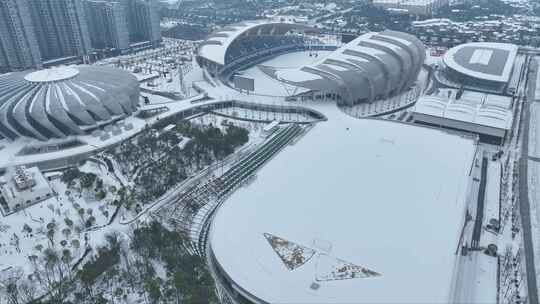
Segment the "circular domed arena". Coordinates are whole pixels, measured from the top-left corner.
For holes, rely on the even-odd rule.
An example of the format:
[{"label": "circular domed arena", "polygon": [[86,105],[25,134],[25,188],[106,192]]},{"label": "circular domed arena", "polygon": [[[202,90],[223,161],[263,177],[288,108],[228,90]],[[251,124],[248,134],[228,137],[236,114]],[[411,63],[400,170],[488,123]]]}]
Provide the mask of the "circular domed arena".
[{"label": "circular domed arena", "polygon": [[45,141],[55,138],[64,138],[71,135],[80,135],[87,134],[95,129],[122,119],[136,112],[139,102],[139,84],[136,78],[129,73],[115,68],[99,66],[66,66],[35,71],[25,71],[0,75],[0,136],[14,140],[20,137],[27,137]]}]

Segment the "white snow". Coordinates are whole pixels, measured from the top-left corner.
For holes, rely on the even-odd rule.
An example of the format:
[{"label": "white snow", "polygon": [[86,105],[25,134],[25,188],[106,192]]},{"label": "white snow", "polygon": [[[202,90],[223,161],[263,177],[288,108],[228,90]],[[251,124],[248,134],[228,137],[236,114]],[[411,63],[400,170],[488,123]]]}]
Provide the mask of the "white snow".
[{"label": "white snow", "polygon": [[241,73],[243,75],[255,79],[255,89],[254,94],[266,95],[277,96],[289,96],[293,94],[297,93],[296,87],[287,84],[279,81],[270,77],[263,72],[257,67],[254,67]]},{"label": "white snow", "polygon": [[497,303],[497,258],[491,257],[486,255],[481,252],[477,252],[473,254],[473,260],[475,260],[476,271],[474,279],[474,296],[472,299],[472,303]]},{"label": "white snow", "polygon": [[[116,208],[111,203],[117,197],[110,192],[103,201],[96,201],[92,193],[85,190],[81,193],[73,189],[68,189],[64,183],[59,180],[50,181],[51,186],[58,196],[39,203],[9,216],[2,218],[0,228],[0,269],[11,267],[24,269],[27,274],[33,269],[28,260],[29,255],[42,255],[36,248],[39,244],[44,249],[52,245],[46,235],[48,223],[55,223],[55,241],[53,247],[58,250],[63,249],[70,249],[76,260],[85,251],[85,243],[83,235],[87,234],[89,244],[96,246],[104,241],[104,234],[111,231],[107,229],[97,230],[86,230],[84,223],[92,215],[96,220],[94,227],[106,224]],[[108,174],[106,168],[98,166],[94,163],[88,162],[81,169],[81,171],[94,173],[103,180],[103,184],[106,190],[109,186],[115,186],[118,190],[120,186],[112,176]],[[69,227],[63,219],[68,218],[74,222],[73,227]],[[25,232],[22,228],[26,225],[31,228],[33,232]],[[72,240],[78,240],[81,246],[73,246]],[[70,230],[69,235],[62,233],[65,228]],[[68,241],[66,247],[60,244],[62,240]],[[82,216],[77,211],[81,209],[85,211]],[[87,211],[92,208],[91,215]],[[20,240],[17,245],[16,239]]]},{"label": "white snow", "polygon": [[495,219],[499,220],[500,199],[501,181],[501,174],[502,168],[500,162],[496,161],[490,161],[488,164],[488,170],[486,190],[486,197],[484,215],[484,225],[488,224],[491,219]]},{"label": "white snow", "polygon": [[54,82],[69,79],[76,76],[80,73],[76,68],[63,66],[64,67],[58,67],[46,69],[41,70],[33,72],[29,74],[24,77],[26,81],[33,82]]},{"label": "white snow", "polygon": [[463,99],[457,100],[450,98],[443,93],[437,95],[422,96],[417,102],[414,108],[415,114],[425,115],[435,117],[442,122],[449,120],[459,121],[468,124],[493,128],[503,130],[508,130],[512,127],[513,113],[511,108],[504,108],[490,103],[476,104],[468,100]]},{"label": "white snow", "polygon": [[300,52],[294,52],[281,55],[269,60],[264,62],[263,65],[272,67],[277,68],[288,68],[286,69],[296,68],[311,64],[324,59],[329,55],[333,53],[332,51],[304,51]]},{"label": "white snow", "polygon": [[277,71],[276,76],[280,79],[295,79],[300,82],[322,79],[322,77],[318,75],[302,71],[302,70],[293,69],[289,70],[288,69],[285,69]]},{"label": "white snow", "polygon": [[225,37],[219,36],[218,37],[214,36],[208,39],[210,41],[215,42],[211,44],[203,44],[199,51],[199,55],[219,64],[224,64],[226,52],[230,44],[234,41],[241,35],[256,27],[265,24],[281,23],[265,20],[257,20],[253,21],[246,21],[240,24],[230,25],[213,34],[220,34]]},{"label": "white snow", "polygon": [[[446,65],[459,72],[477,78],[490,81],[501,82],[508,82],[510,78],[513,66],[517,55],[518,49],[517,45],[502,43],[495,43],[477,42],[475,43],[469,43],[460,45],[451,49],[444,55],[443,60]],[[476,71],[468,67],[463,66],[456,61],[454,57],[465,47],[472,47],[470,46],[477,48],[473,54],[475,58],[471,58],[471,62],[474,59],[479,62],[483,62],[487,59],[483,57],[488,55],[484,51],[475,56],[476,51],[482,50],[499,49],[509,52],[509,54],[503,70],[500,75],[495,75]]]},{"label": "white snow", "polygon": [[[535,255],[535,264],[540,266],[540,210],[539,206],[540,200],[540,162],[531,159],[528,163],[529,194],[530,202],[530,217],[532,229],[531,229],[533,244]],[[529,157],[536,158],[536,159],[540,158],[540,110],[537,103],[535,102],[531,104],[531,120],[529,138]],[[537,278],[540,279],[540,275],[537,268]]]},{"label": "white snow", "polygon": [[476,303],[480,304],[497,303],[497,258],[491,257],[486,255],[482,251],[478,252],[473,252],[466,256],[459,256],[457,264],[461,273],[459,285],[456,287],[454,301],[458,303]]},{"label": "white snow", "polygon": [[[274,303],[440,303],[448,301],[459,235],[464,217],[470,168],[475,152],[475,146],[472,140],[431,129],[390,122],[349,118],[331,105],[319,105],[316,109],[333,109],[323,112],[330,120],[319,124],[300,141],[284,150],[262,169],[249,187],[239,189],[219,210],[213,223],[210,239],[212,249],[221,267],[241,288],[267,302]],[[293,271],[287,269],[265,239],[264,233],[270,233],[310,249],[315,240],[322,240],[331,248],[328,256],[377,272],[380,276],[316,283],[321,285],[316,290],[311,287],[317,272],[316,259],[307,262]]]},{"label": "white snow", "polygon": [[[303,81],[320,79],[320,76],[313,74],[301,71],[297,68],[308,65],[324,58],[333,52],[325,51],[319,51],[317,52],[297,52],[285,54],[274,58],[264,62],[263,66],[271,67],[277,69],[277,76],[281,79],[302,79]],[[263,72],[256,66],[255,66],[240,72],[244,76],[255,79],[255,94],[275,96],[289,96],[301,93],[306,91],[306,89],[287,84],[274,79]],[[317,53],[317,57],[309,55]]]}]

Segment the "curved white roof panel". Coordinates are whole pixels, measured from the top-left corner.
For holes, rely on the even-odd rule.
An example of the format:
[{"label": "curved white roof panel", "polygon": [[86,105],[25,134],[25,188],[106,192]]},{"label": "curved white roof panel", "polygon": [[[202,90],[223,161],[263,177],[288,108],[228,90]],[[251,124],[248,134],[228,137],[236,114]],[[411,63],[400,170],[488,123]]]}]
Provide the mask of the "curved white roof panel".
[{"label": "curved white roof panel", "polygon": [[33,71],[27,71],[12,73],[5,77],[0,77],[0,134],[7,138],[30,137],[45,141],[55,138],[64,138],[70,135],[84,134],[85,131],[113,121],[121,117],[130,115],[137,110],[139,102],[139,82],[129,73],[116,68],[101,66],[71,66]]},{"label": "curved white roof panel", "polygon": [[498,43],[492,43],[479,42],[475,43],[469,43],[457,46],[449,50],[445,55],[443,59],[445,65],[451,69],[465,75],[483,80],[504,83],[509,81],[516,56],[518,51],[518,47],[512,44]]},{"label": "curved white roof panel", "polygon": [[77,69],[70,67],[65,66],[61,67],[55,67],[53,68],[40,70],[29,74],[24,77],[26,81],[38,83],[45,82],[53,82],[65,80],[73,78],[79,74],[79,72]]},{"label": "curved white roof panel", "polygon": [[317,30],[304,25],[293,23],[286,23],[278,21],[270,21],[265,19],[261,20],[247,21],[227,26],[220,30],[209,35],[205,41],[201,45],[198,52],[199,56],[206,58],[206,59],[221,65],[225,65],[225,61],[227,50],[232,43],[239,37],[244,34],[248,33],[258,27],[269,27],[278,26],[292,29],[296,28],[300,29],[310,29]]},{"label": "curved white roof panel", "polygon": [[318,125],[293,146],[289,146],[259,172],[256,179],[247,187],[240,188],[217,210],[210,235],[210,244],[216,260],[228,277],[246,293],[264,303],[304,303],[317,304],[342,303],[444,303],[449,301],[459,235],[465,214],[465,205],[469,172],[475,151],[473,140],[430,129],[391,122],[341,117]]},{"label": "curved white roof panel", "polygon": [[[296,69],[274,70],[266,68],[264,70],[269,76],[292,85],[310,90],[336,93],[340,95],[344,103],[351,104],[383,98],[400,91],[407,89],[413,85],[417,78],[419,70],[425,59],[425,50],[423,44],[414,36],[399,32],[386,30],[378,33],[373,32],[362,35],[321,59],[308,65]],[[318,77],[306,77],[307,72],[315,75]],[[304,73],[298,73],[298,69]]]}]

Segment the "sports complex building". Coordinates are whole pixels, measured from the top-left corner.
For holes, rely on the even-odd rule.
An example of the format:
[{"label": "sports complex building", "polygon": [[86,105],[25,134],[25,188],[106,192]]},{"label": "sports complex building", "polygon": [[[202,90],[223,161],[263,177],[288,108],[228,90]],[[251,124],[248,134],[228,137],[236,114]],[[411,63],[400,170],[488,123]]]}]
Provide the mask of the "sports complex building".
[{"label": "sports complex building", "polygon": [[447,89],[429,96],[423,96],[416,102],[413,112],[413,117],[415,122],[435,127],[443,127],[447,129],[465,132],[469,133],[478,134],[481,141],[496,144],[502,144],[505,138],[512,128],[513,116],[513,105],[511,97],[465,90],[458,99],[458,90]]},{"label": "sports complex building", "polygon": [[23,137],[28,137],[44,141],[55,138],[65,138],[71,135],[85,135],[96,129],[129,116],[136,111],[139,103],[139,82],[130,73],[114,68],[98,66],[79,66],[77,67],[62,67],[37,71],[18,72],[0,75],[0,135],[11,140]]},{"label": "sports complex building", "polygon": [[444,56],[443,61],[447,77],[455,82],[469,86],[475,86],[481,89],[486,89],[496,91],[502,91],[510,84],[518,52],[518,47],[512,44],[479,42],[460,45],[449,50]]},{"label": "sports complex building", "polygon": [[265,20],[258,21],[247,21],[236,24],[230,25],[210,35],[199,47],[197,59],[198,63],[205,68],[211,75],[226,78],[230,77],[233,72],[260,62],[272,57],[289,52],[306,50],[310,48],[335,49],[335,46],[327,46],[319,44],[315,40],[309,41],[307,37],[319,33],[318,29],[303,25],[294,23],[273,22]]},{"label": "sports complex building", "polygon": [[208,71],[211,76],[220,78],[223,82],[232,86],[231,81],[238,88],[253,91],[258,79],[243,79],[244,86],[236,78],[235,73],[285,53],[309,50],[333,50],[330,54],[312,63],[296,68],[275,68],[262,65],[258,67],[268,76],[287,85],[295,87],[295,95],[315,99],[329,99],[336,100],[338,104],[350,105],[387,98],[410,88],[415,82],[425,58],[425,47],[415,36],[395,31],[385,31],[378,33],[367,33],[340,47],[324,44],[317,34],[318,30],[302,25],[291,23],[280,23],[264,21],[242,23],[228,27],[211,35],[198,49],[198,63]]},{"label": "sports complex building", "polygon": [[297,143],[288,147],[262,168],[248,187],[241,187],[217,210],[210,230],[208,256],[223,293],[235,299],[231,303],[307,303],[316,304],[339,303],[473,303],[492,303],[484,298],[462,298],[456,294],[461,290],[459,261],[462,242],[468,242],[469,234],[460,237],[470,206],[467,202],[475,199],[469,193],[475,167],[476,144],[473,139],[407,124],[368,119],[356,119],[342,114],[316,126]]},{"label": "sports complex building", "polygon": [[0,172],[5,172],[7,168],[17,165],[37,166],[42,170],[60,169],[80,162],[107,148],[117,144],[144,129],[145,121],[136,117],[141,109],[139,83],[133,74],[116,68],[94,65],[73,65],[40,70],[30,70],[0,75],[0,152],[6,157],[0,158]]},{"label": "sports complex building", "polygon": [[414,121],[423,124],[463,132],[478,134],[481,141],[496,144],[502,144],[512,128],[515,103],[512,96],[516,93],[518,83],[522,75],[526,60],[524,55],[518,53],[518,46],[512,44],[479,42],[460,45],[449,50],[442,59],[442,68],[435,73],[435,77],[446,87],[438,89],[430,95],[421,97],[416,103],[413,110]]}]

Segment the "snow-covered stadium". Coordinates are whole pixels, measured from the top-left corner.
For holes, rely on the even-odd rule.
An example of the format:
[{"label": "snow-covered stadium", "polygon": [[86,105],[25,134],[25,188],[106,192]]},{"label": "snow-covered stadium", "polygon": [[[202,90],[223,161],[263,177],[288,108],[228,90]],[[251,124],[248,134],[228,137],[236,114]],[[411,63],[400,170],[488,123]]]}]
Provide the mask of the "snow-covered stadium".
[{"label": "snow-covered stadium", "polygon": [[448,78],[458,83],[498,91],[503,89],[509,84],[518,52],[518,48],[516,45],[503,43],[495,43],[478,42],[459,45],[449,50],[444,56],[443,61]]},{"label": "snow-covered stadium", "polygon": [[[258,68],[267,76],[291,88],[291,96],[313,99],[329,99],[336,100],[338,104],[351,105],[388,98],[408,89],[415,83],[425,58],[425,47],[415,36],[395,31],[385,31],[378,33],[367,33],[340,47],[322,42],[316,34],[318,30],[300,24],[258,21],[247,22],[226,28],[211,35],[201,46],[198,52],[198,61],[213,77],[217,77],[226,83],[232,82],[237,72],[259,64]],[[279,68],[265,65],[265,61],[287,53],[306,51],[331,51],[314,61],[295,67],[283,66]],[[258,85],[258,79],[249,79],[253,82],[247,85],[247,90],[255,91],[254,87]]]},{"label": "snow-covered stadium", "polygon": [[124,118],[136,111],[139,103],[139,82],[129,73],[115,68],[99,66],[79,66],[75,67],[62,67],[37,71],[17,72],[0,76],[0,136],[14,140],[20,137],[28,137],[44,141],[54,138],[64,138],[70,135],[78,135],[87,134],[96,129]]},{"label": "snow-covered stadium", "polygon": [[[210,35],[199,47],[197,59],[199,64],[207,69],[212,76],[218,76],[226,78],[235,71],[255,64],[271,57],[290,52],[304,50],[308,48],[305,33],[309,33],[314,34],[319,32],[318,29],[303,25],[294,23],[270,22],[266,20],[260,20],[258,21],[247,21],[236,24],[230,25]],[[331,50],[336,46],[310,45],[311,48],[318,47]]]}]

